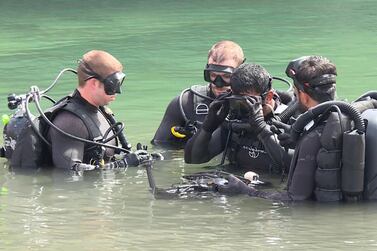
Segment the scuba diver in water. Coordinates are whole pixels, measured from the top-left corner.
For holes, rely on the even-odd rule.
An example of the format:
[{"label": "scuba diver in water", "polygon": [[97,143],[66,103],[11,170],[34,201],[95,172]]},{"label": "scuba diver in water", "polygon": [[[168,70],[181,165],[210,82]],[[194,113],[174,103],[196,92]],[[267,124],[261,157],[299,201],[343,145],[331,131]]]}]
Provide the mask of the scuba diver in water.
[{"label": "scuba diver in water", "polygon": [[[144,150],[132,151],[122,132],[124,124],[115,121],[112,113],[105,106],[116,99],[116,95],[121,93],[121,88],[126,76],[122,71],[124,66],[114,57],[105,51],[93,50],[84,54],[77,67],[78,87],[71,95],[57,102],[46,112],[41,111],[38,101],[44,92],[40,92],[36,87],[32,87],[32,91],[28,94],[26,99],[15,97],[8,98],[9,104],[17,103],[26,106],[25,112],[29,121],[20,132],[14,133],[15,129],[20,128],[9,123],[4,131],[5,142],[17,142],[13,144],[7,144],[5,148],[6,157],[11,159],[11,168],[32,168],[36,169],[44,165],[54,166],[60,169],[82,171],[103,168],[109,169],[116,168],[123,168],[129,166],[136,166],[150,160],[151,156]],[[33,121],[29,113],[28,105],[32,100],[36,103],[41,116]],[[17,121],[17,116],[14,116],[14,121]]]},{"label": "scuba diver in water", "polygon": [[[251,196],[283,201],[297,201],[306,200],[327,201],[358,200],[367,194],[368,198],[376,197],[375,184],[376,176],[370,177],[376,174],[376,163],[370,170],[364,170],[364,158],[376,161],[374,156],[365,155],[365,129],[364,122],[358,110],[346,102],[334,101],[337,71],[336,66],[325,57],[317,56],[305,56],[290,62],[285,73],[294,80],[295,93],[303,113],[292,126],[284,125],[278,122],[274,123],[279,134],[280,144],[286,147],[296,148],[291,162],[288,176],[287,191],[279,192],[260,191],[247,185],[239,179],[232,175],[228,177],[228,183],[217,187],[218,191],[231,194],[242,193]],[[370,130],[376,130],[376,116],[369,116]],[[253,111],[256,102],[250,99],[246,103]],[[367,101],[375,108],[376,100]],[[250,123],[259,123],[252,117]],[[376,139],[370,134],[372,142],[376,143]],[[365,171],[365,185],[364,182],[364,171]],[[372,186],[375,191],[370,191]],[[278,130],[284,128],[284,132]]]},{"label": "scuba diver in water", "polygon": [[[235,164],[240,169],[250,171],[280,174],[285,166],[289,166],[290,160],[289,155],[278,143],[277,139],[269,129],[268,123],[275,117],[277,112],[281,112],[287,107],[281,103],[279,97],[272,87],[272,79],[270,75],[262,66],[253,64],[242,64],[235,70],[230,79],[233,95],[225,95],[215,100],[210,106],[208,115],[204,121],[201,129],[188,142],[185,149],[185,163],[203,163],[208,161],[223,151],[223,161],[226,155],[231,164]],[[251,107],[244,107],[244,103],[249,98],[256,101]]]},{"label": "scuba diver in water", "polygon": [[183,91],[180,96],[175,97],[169,104],[165,112],[165,114],[151,142],[154,145],[170,148],[180,149],[184,147],[187,141],[200,127],[204,119],[208,112],[208,107],[213,100],[221,94],[230,90],[230,76],[233,72],[235,68],[245,61],[242,48],[235,42],[223,40],[213,45],[208,54],[208,60],[204,70],[204,80],[210,84],[206,85],[196,85]]}]

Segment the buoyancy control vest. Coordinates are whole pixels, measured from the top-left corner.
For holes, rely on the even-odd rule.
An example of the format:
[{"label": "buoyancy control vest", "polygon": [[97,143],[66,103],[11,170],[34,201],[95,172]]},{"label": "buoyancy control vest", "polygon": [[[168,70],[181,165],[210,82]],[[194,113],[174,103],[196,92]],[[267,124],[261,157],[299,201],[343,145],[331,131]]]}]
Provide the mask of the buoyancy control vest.
[{"label": "buoyancy control vest", "polygon": [[[294,137],[298,136],[307,122],[319,116],[325,116],[326,122],[324,125],[320,138],[321,146],[316,157],[317,167],[315,175],[315,196],[318,201],[363,200],[377,199],[377,158],[375,152],[377,145],[377,113],[376,109],[369,109],[374,106],[363,105],[366,111],[361,115],[358,109],[344,102],[333,101],[323,103],[303,114],[298,119],[292,126]],[[332,108],[337,107],[334,113]],[[364,122],[370,126],[365,127]]]},{"label": "buoyancy control vest", "polygon": [[[182,91],[178,99],[179,109],[182,117],[184,121],[184,126],[180,125],[174,125],[171,129],[172,134],[177,138],[187,141],[191,136],[195,134],[200,127],[205,117],[208,113],[210,103],[215,99],[209,96],[211,93],[209,85],[195,85]],[[188,100],[190,98],[193,100]],[[192,102],[192,106],[190,105]]]},{"label": "buoyancy control vest", "polygon": [[[47,134],[50,127],[43,118],[40,116],[34,119],[33,124],[36,128],[37,132],[33,127],[29,121],[25,119],[25,125],[21,132],[15,140],[16,141],[14,150],[11,156],[7,156],[11,162],[11,166],[15,168],[31,168],[36,169],[42,166],[52,166],[52,161],[51,150],[49,146],[49,142],[45,142],[42,138],[46,139]],[[102,140],[102,134],[98,126],[86,110],[84,103],[74,94],[73,96],[68,96],[58,101],[55,105],[44,112],[47,118],[51,121],[62,111],[68,111],[81,119],[88,130],[89,140],[98,141]],[[102,151],[100,147],[88,144],[85,146],[84,159],[85,164],[92,159],[99,158]]]},{"label": "buoyancy control vest", "polygon": [[343,114],[335,112],[330,112],[323,128],[320,138],[321,147],[316,155],[317,168],[315,172],[315,189],[314,193],[317,201],[338,201],[342,200],[341,177],[342,159],[343,133],[351,129],[350,119]]},{"label": "buoyancy control vest", "polygon": [[[195,85],[190,88],[190,91],[194,93],[193,100],[193,104],[194,110],[196,115],[207,115],[208,113],[209,108],[209,104],[211,100],[207,98],[204,98],[204,96],[207,97],[210,92],[210,90],[209,85],[201,86],[203,85]],[[195,96],[195,92],[200,94],[203,96],[196,95]]]}]

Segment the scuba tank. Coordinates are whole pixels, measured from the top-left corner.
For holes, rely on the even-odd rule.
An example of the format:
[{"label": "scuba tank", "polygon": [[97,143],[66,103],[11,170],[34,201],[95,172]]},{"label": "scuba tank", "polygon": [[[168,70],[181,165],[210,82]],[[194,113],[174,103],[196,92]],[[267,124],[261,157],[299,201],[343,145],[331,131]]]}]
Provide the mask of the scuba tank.
[{"label": "scuba tank", "polygon": [[362,113],[363,120],[366,120],[367,127],[366,134],[366,144],[365,167],[365,175],[364,184],[365,182],[364,191],[364,199],[369,200],[373,200],[377,199],[377,156],[376,152],[377,142],[377,109],[370,109]]},{"label": "scuba tank", "polygon": [[7,97],[8,103],[8,108],[11,110],[17,109],[14,114],[10,117],[9,121],[3,121],[4,123],[3,135],[4,145],[4,153],[2,157],[9,159],[11,159],[12,155],[14,151],[18,140],[22,132],[27,125],[29,119],[25,115],[25,107],[23,104],[25,101],[26,96],[16,96],[15,94],[11,94]]},{"label": "scuba tank", "polygon": [[369,105],[363,105],[361,110],[362,114],[361,115],[364,120],[366,124],[365,145],[366,148],[365,157],[364,188],[363,197],[366,200],[377,200],[377,157],[376,153],[377,141],[377,91],[369,91],[361,96],[355,101],[353,105],[357,105],[363,102],[369,101]]}]

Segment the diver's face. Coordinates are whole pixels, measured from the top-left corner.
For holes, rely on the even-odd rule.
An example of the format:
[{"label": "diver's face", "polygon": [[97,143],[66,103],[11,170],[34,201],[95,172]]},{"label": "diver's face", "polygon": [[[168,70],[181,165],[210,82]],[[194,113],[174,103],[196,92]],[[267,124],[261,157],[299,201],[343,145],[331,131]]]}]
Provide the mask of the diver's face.
[{"label": "diver's face", "polygon": [[96,79],[95,79],[96,81],[94,89],[94,98],[96,101],[97,106],[101,106],[108,105],[108,104],[116,99],[116,94],[111,95],[107,95],[105,91],[105,87],[103,83],[100,81]]},{"label": "diver's face", "polygon": [[302,113],[306,112],[308,109],[306,102],[305,96],[304,98],[303,95],[305,94],[296,87],[294,87],[294,94],[296,97],[299,105],[298,106],[298,111],[299,109],[300,113]]},{"label": "diver's face", "polygon": [[[210,87],[212,91],[212,92],[215,96],[216,97],[220,95],[229,91],[230,89],[230,78],[231,74],[222,72],[216,72],[214,71],[210,73],[211,82]],[[208,60],[208,64],[214,64],[224,66],[229,66],[234,68],[238,67],[238,63],[233,59],[226,59],[221,62],[216,62],[213,58],[209,58]],[[221,87],[215,86],[214,82],[218,76],[219,77],[225,82],[225,85]]]}]

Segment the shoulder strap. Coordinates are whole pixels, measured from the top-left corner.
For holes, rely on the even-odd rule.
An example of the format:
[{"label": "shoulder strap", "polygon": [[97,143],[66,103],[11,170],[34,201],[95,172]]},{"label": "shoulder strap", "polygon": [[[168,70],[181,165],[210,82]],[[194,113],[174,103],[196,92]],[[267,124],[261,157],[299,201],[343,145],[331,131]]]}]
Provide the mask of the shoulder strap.
[{"label": "shoulder strap", "polygon": [[197,93],[201,94],[203,96],[208,96],[209,90],[209,86],[207,85],[195,85],[190,88],[190,89],[194,95],[193,96],[193,103],[195,114],[200,115],[204,115],[208,114],[208,110],[209,108],[206,102],[205,101],[206,99],[195,93]]},{"label": "shoulder strap", "polygon": [[79,102],[75,102],[74,99],[70,99],[62,108],[61,106],[61,110],[67,111],[72,113],[80,118],[88,129],[89,137],[90,140],[96,140],[101,139],[103,135],[102,134],[97,124],[93,119],[92,117],[87,114],[85,110]]}]

